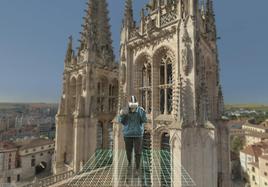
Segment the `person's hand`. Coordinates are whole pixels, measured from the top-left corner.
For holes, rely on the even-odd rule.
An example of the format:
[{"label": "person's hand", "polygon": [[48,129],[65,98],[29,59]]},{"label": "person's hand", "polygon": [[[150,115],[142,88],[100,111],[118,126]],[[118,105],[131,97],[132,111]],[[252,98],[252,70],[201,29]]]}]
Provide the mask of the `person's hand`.
[{"label": "person's hand", "polygon": [[129,113],[128,108],[124,108],[120,110],[120,115],[127,115]]}]

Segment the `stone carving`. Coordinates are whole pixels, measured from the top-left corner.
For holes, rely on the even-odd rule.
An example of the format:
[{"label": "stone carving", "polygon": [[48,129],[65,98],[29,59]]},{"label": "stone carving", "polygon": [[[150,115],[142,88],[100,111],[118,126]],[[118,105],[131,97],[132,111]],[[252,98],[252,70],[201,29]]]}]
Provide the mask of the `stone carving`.
[{"label": "stone carving", "polygon": [[126,80],[126,65],[122,63],[120,67],[120,80],[122,84],[125,84]]},{"label": "stone carving", "polygon": [[125,55],[126,51],[125,46],[124,44],[121,48],[121,59],[122,61],[126,61],[126,53]]},{"label": "stone carving", "polygon": [[184,35],[182,39],[183,45],[184,43],[184,47],[181,51],[182,65],[182,67],[184,72],[186,76],[188,76],[192,69],[193,59],[193,55],[192,50],[190,44],[191,44],[191,40],[188,33],[186,29],[185,30]]},{"label": "stone carving", "polygon": [[170,12],[169,12],[161,16],[160,21],[161,26],[166,25],[173,21],[177,19],[177,15],[175,10]]},{"label": "stone carving", "polygon": [[146,26],[146,31],[147,35],[156,28],[156,26],[155,19],[153,19],[149,16],[147,19]]},{"label": "stone carving", "polygon": [[184,19],[188,16],[188,8],[189,10],[188,0],[181,0],[181,18]]}]

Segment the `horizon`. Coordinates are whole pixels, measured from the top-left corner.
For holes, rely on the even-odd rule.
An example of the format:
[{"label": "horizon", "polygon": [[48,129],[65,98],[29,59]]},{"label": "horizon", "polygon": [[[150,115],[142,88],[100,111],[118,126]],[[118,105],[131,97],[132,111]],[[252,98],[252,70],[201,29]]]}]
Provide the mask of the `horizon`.
[{"label": "horizon", "polygon": [[[17,0],[2,0],[0,3],[0,24],[1,28],[0,37],[0,55],[1,59],[0,64],[0,84],[1,88],[0,95],[0,102],[7,103],[59,103],[62,87],[62,74],[64,66],[64,58],[67,46],[68,38],[71,34],[75,40],[75,48],[78,44],[79,34],[81,30],[82,19],[86,5],[86,0],[75,1],[71,0],[46,1],[36,0],[31,0],[24,2]],[[263,37],[268,31],[268,26],[264,24],[266,19],[265,9],[268,5],[268,1],[261,1],[255,4],[248,0],[239,0],[234,2],[230,0],[223,1],[215,1],[214,6],[216,18],[218,36],[222,38],[218,42],[221,80],[225,104],[231,104],[235,103],[246,104],[253,103],[268,104],[268,93],[266,72],[268,68],[265,47],[268,41],[267,37]],[[120,30],[122,17],[124,9],[124,1],[122,0],[117,4],[112,4],[112,0],[108,0],[111,21],[110,22],[113,42],[114,52],[118,60]],[[139,21],[139,12],[148,0],[134,1],[134,6],[135,20]],[[240,6],[243,1],[243,8]],[[236,9],[240,10],[239,15]],[[14,7],[16,10],[14,14]],[[251,12],[250,16],[247,15]]]}]

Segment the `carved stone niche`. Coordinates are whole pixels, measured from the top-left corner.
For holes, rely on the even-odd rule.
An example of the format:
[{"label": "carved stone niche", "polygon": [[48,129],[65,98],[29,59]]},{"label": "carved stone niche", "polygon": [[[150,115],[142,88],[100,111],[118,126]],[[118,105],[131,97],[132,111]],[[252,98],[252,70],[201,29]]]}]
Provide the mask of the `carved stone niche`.
[{"label": "carved stone niche", "polygon": [[125,46],[124,44],[121,48],[121,59],[122,61],[126,61],[126,56],[125,51],[126,53]]},{"label": "carved stone niche", "polygon": [[120,80],[121,84],[125,84],[126,80],[126,66],[123,62],[120,66]]},{"label": "carved stone niche", "polygon": [[193,64],[193,53],[191,47],[191,40],[187,31],[185,27],[185,30],[184,35],[182,40],[184,47],[181,51],[182,63],[182,67],[184,72],[187,77],[192,70]]}]

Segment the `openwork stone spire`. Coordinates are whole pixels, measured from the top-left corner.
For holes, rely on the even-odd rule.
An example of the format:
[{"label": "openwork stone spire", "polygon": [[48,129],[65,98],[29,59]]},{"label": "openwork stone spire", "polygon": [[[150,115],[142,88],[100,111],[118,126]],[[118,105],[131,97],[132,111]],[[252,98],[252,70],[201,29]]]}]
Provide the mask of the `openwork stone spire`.
[{"label": "openwork stone spire", "polygon": [[133,17],[133,13],[132,0],[126,0],[125,4],[125,8],[124,21],[124,26],[127,27],[131,27],[129,28],[133,27],[134,23]]},{"label": "openwork stone spire", "polygon": [[112,36],[110,30],[109,19],[110,21],[108,14],[109,14],[108,10],[108,6],[106,0],[98,0],[98,6],[97,23],[98,23],[97,27],[98,33],[97,37],[98,43],[98,50],[99,54],[109,61],[114,61],[114,56],[112,44]]},{"label": "openwork stone spire", "polygon": [[110,29],[108,11],[108,6],[106,0],[89,0],[88,4],[88,8],[86,11],[85,9],[86,15],[84,18],[83,30],[81,33],[81,40],[80,51],[86,49],[90,51],[90,54],[95,53],[96,56],[104,59],[106,63],[115,61],[114,60],[114,56],[112,44],[112,39]]}]

